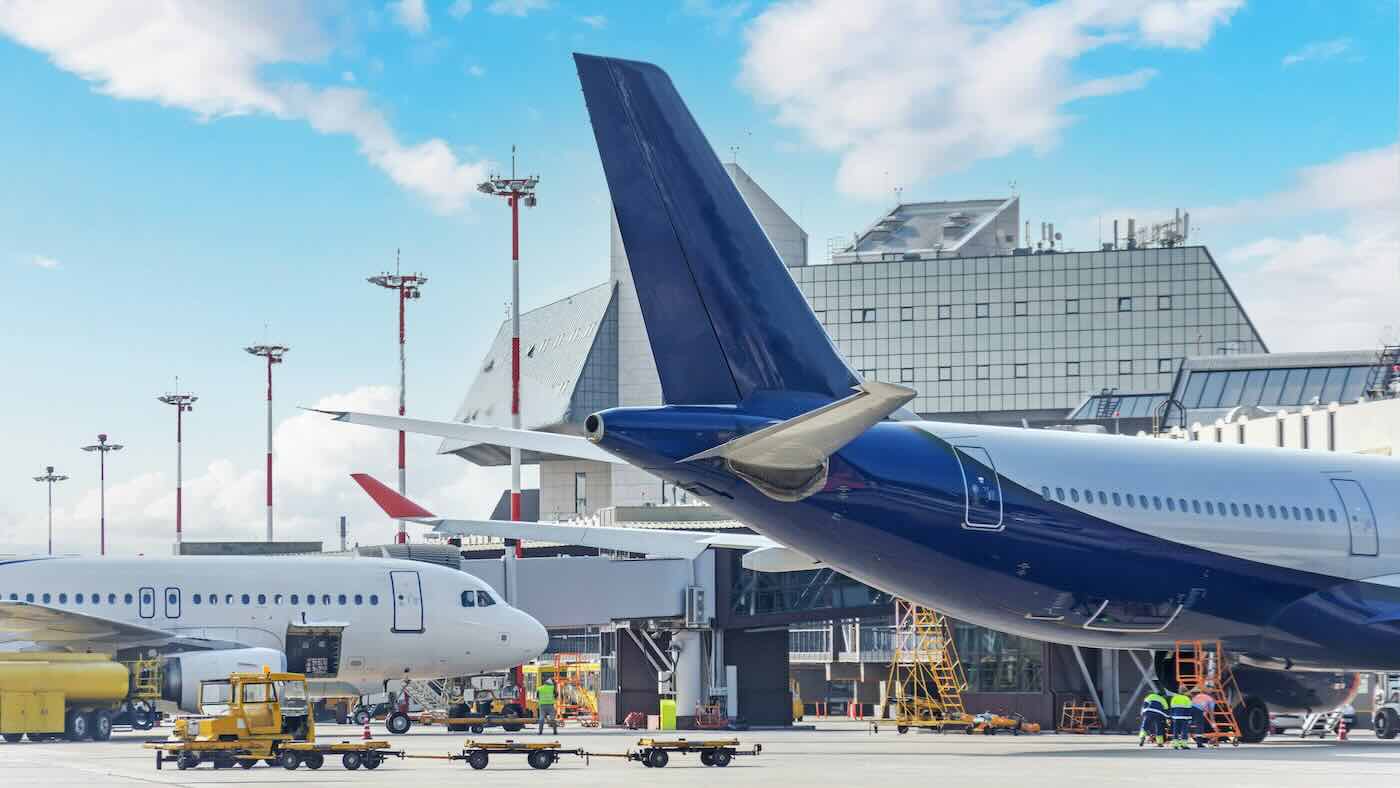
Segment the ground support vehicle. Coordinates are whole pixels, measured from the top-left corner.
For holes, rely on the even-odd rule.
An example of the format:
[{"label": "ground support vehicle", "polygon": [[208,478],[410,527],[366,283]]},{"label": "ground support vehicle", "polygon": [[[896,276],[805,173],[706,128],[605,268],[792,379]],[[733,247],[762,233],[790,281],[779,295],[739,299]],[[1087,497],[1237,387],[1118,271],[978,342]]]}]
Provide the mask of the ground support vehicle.
[{"label": "ground support vehicle", "polygon": [[536,769],[547,769],[560,759],[561,755],[572,755],[586,758],[588,754],[583,749],[563,749],[559,741],[541,742],[518,742],[513,740],[497,741],[486,741],[468,740],[460,753],[446,756],[447,760],[464,761],[473,769],[478,770],[485,769],[489,764],[492,755],[517,754],[525,754],[528,765]]},{"label": "ground support vehicle", "polygon": [[303,766],[318,770],[327,757],[340,756],[345,769],[375,769],[389,757],[403,757],[403,751],[391,749],[389,743],[381,740],[344,740],[332,743],[318,742],[307,694],[306,677],[299,673],[275,673],[267,669],[260,673],[234,673],[226,680],[204,681],[200,689],[200,715],[178,718],[169,738],[146,742],[144,747],[154,750],[156,768],[173,761],[182,771],[209,762],[216,768],[251,768],[260,761],[292,770]]},{"label": "ground support vehicle", "polygon": [[54,738],[105,740],[110,737],[114,725],[127,724],[139,730],[150,729],[159,718],[152,701],[159,696],[159,664],[154,660],[140,660],[130,663],[116,662],[106,655],[57,652],[13,652],[0,655],[0,736],[7,742],[16,742],[26,735],[34,741]]},{"label": "ground support vehicle", "polygon": [[649,768],[665,768],[672,754],[698,753],[702,764],[706,766],[727,767],[735,756],[758,756],[762,750],[762,745],[754,745],[750,750],[739,749],[739,739],[713,739],[691,740],[683,738],[668,740],[644,738],[638,741],[637,749],[629,751],[625,756],[627,760],[638,762]]}]

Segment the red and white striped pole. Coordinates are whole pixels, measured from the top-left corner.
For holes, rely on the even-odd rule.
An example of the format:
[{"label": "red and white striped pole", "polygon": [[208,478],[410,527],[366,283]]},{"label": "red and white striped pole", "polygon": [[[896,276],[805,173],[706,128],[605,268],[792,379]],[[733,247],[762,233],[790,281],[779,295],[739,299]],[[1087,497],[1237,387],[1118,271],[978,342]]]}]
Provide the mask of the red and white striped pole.
[{"label": "red and white striped pole", "polygon": [[177,410],[177,469],[176,492],[176,524],[174,553],[179,556],[180,546],[182,539],[182,417],[184,412],[192,410],[193,403],[199,398],[195,395],[178,392],[178,376],[176,382],[176,392],[164,395],[158,398],[160,402],[175,406]]},{"label": "red and white striped pole", "polygon": [[[509,198],[512,214],[512,291],[511,404],[512,427],[517,430],[521,429],[520,398],[520,299],[519,276],[519,204],[522,194],[517,190],[511,190]],[[521,521],[521,451],[516,445],[510,448],[511,466],[511,521]],[[523,557],[523,540],[515,540],[515,558]]]},{"label": "red and white striped pole", "polygon": [[[407,290],[401,285],[398,290],[399,314],[400,385],[398,414],[402,417],[406,414],[406,397],[405,312]],[[405,432],[400,430],[398,434],[398,481],[400,495],[406,494],[406,441]],[[396,542],[401,545],[407,543],[406,521],[399,520]]]},{"label": "red and white striped pole", "polygon": [[247,347],[245,351],[253,355],[266,358],[267,368],[267,378],[266,401],[267,405],[266,424],[267,447],[266,454],[266,541],[272,542],[274,538],[273,514],[273,404],[272,369],[274,364],[282,364],[285,353],[289,351],[289,347],[280,345],[256,345]]},{"label": "red and white striped pole", "polygon": [[98,436],[98,443],[83,447],[83,450],[91,452],[95,451],[99,453],[100,483],[100,555],[105,556],[105,457],[108,452],[120,450],[124,447],[120,444],[113,444],[107,443],[107,436],[104,432]]}]

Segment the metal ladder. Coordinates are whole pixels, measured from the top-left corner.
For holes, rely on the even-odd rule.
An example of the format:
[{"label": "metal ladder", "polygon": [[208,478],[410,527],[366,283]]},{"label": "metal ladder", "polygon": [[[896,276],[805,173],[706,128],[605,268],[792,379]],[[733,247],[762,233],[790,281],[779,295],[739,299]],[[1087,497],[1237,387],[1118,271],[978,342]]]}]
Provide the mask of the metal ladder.
[{"label": "metal ladder", "polygon": [[962,696],[968,685],[946,618],[938,611],[896,598],[892,657],[887,685],[894,708],[896,725],[900,727],[938,727],[968,724]]},{"label": "metal ladder", "polygon": [[1390,386],[1392,382],[1400,378],[1400,345],[1386,345],[1379,351],[1376,363],[1370,370],[1364,390],[1368,396],[1378,399],[1388,397],[1390,393]]},{"label": "metal ladder", "polygon": [[412,702],[416,704],[425,711],[444,711],[453,700],[444,680],[410,680],[403,683],[403,688]]},{"label": "metal ladder", "polygon": [[1243,696],[1224,657],[1223,647],[1219,641],[1209,642],[1197,641],[1175,641],[1175,664],[1177,684],[1188,688],[1187,692],[1206,692],[1214,701],[1211,710],[1205,714],[1210,729],[1202,732],[1202,737],[1214,745],[1223,741],[1238,745],[1241,739],[1241,731],[1233,707],[1243,702]]}]

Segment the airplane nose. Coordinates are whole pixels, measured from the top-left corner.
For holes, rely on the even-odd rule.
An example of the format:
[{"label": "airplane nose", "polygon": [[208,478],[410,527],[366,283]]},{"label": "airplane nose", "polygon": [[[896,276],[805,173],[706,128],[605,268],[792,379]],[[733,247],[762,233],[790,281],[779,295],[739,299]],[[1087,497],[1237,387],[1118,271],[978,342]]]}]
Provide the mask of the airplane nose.
[{"label": "airplane nose", "polygon": [[525,620],[523,627],[523,635],[520,641],[527,652],[527,659],[532,659],[543,653],[549,645],[549,634],[546,628],[535,619],[522,611],[520,614]]}]

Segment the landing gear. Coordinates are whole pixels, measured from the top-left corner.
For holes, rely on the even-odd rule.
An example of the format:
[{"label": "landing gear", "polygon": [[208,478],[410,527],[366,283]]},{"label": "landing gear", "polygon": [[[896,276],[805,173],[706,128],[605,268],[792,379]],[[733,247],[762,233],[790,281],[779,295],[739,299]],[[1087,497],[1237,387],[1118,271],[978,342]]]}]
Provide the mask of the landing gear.
[{"label": "landing gear", "polygon": [[362,707],[357,707],[352,713],[352,719],[355,725],[359,726],[368,725],[372,718],[370,711],[366,708]]},{"label": "landing gear", "polygon": [[1400,733],[1400,714],[1392,705],[1381,708],[1374,716],[1373,723],[1375,734],[1378,738],[1388,740],[1396,738]]},{"label": "landing gear", "polygon": [[1267,705],[1259,698],[1247,696],[1242,704],[1234,710],[1240,730],[1240,742],[1252,744],[1263,742],[1268,735],[1271,727]]},{"label": "landing gear", "polygon": [[411,718],[405,713],[401,711],[394,711],[386,718],[385,725],[389,733],[397,735],[401,735],[406,733],[411,729],[412,723]]}]

